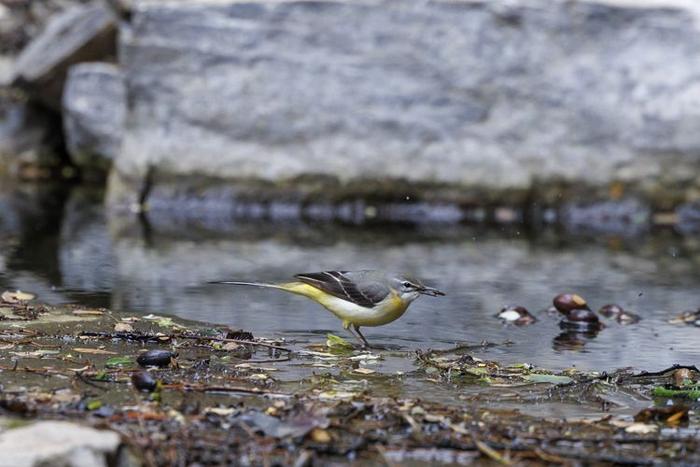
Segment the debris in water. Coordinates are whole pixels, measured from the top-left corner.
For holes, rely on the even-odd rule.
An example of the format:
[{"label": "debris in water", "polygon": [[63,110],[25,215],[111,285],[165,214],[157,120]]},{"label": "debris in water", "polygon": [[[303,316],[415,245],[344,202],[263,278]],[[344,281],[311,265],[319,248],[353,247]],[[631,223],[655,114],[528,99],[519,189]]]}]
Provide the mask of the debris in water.
[{"label": "debris in water", "polygon": [[506,323],[509,323],[517,325],[529,325],[536,322],[536,318],[524,307],[517,305],[510,305],[501,309],[501,310],[496,316]]}]

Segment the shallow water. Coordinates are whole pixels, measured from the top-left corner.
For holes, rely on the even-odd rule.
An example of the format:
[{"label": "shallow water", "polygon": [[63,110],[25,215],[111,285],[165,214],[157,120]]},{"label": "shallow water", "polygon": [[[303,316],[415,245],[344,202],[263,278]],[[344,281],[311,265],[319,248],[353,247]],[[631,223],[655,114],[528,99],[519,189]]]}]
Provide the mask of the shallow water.
[{"label": "shallow water", "polygon": [[[636,237],[578,236],[554,231],[526,232],[521,226],[495,227],[454,226],[366,228],[333,224],[223,222],[215,228],[191,220],[197,216],[168,217],[151,214],[148,221],[105,215],[99,195],[83,190],[65,191],[33,188],[0,192],[0,288],[31,290],[50,303],[82,303],[130,313],[168,314],[247,329],[258,335],[278,335],[301,342],[320,342],[328,331],[345,336],[338,320],[313,302],[272,290],[206,285],[207,281],[227,279],[273,281],[287,279],[295,273],[327,269],[353,269],[374,268],[411,272],[447,293],[446,297],[421,297],[399,321],[383,327],[362,330],[371,342],[404,348],[448,347],[454,343],[513,342],[481,353],[486,357],[506,362],[527,362],[550,369],[572,367],[604,371],[626,366],[653,371],[676,363],[695,364],[700,360],[699,327],[668,324],[667,320],[682,311],[700,307],[700,241],[664,230]],[[595,337],[566,334],[558,328],[558,317],[543,312],[557,293],[573,291],[585,296],[594,309],[612,301],[642,316],[641,323],[623,326],[612,321]],[[505,304],[525,305],[539,320],[529,327],[504,326],[494,315]]]}]

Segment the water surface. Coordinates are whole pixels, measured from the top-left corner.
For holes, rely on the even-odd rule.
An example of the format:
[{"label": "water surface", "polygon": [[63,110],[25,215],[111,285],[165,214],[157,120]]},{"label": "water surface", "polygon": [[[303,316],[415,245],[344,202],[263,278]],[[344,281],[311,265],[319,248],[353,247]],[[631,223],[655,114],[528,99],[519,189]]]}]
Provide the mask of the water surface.
[{"label": "water surface", "polygon": [[[582,369],[605,370],[626,367],[655,370],[677,363],[696,364],[700,356],[697,344],[700,328],[667,324],[668,319],[684,310],[700,308],[700,241],[665,230],[634,237],[595,235],[583,237],[550,230],[531,232],[518,225],[491,227],[442,225],[374,227],[252,221],[222,222],[213,227],[199,223],[152,214],[149,221],[106,215],[98,193],[33,188],[0,192],[0,287],[35,291],[41,301],[103,306],[128,313],[167,314],[247,329],[258,335],[276,335],[302,342],[320,342],[328,331],[347,336],[336,318],[309,300],[271,290],[205,285],[208,281],[226,279],[273,281],[289,279],[294,273],[330,269],[381,269],[410,272],[448,293],[446,297],[421,297],[399,321],[383,327],[363,329],[369,341],[407,349],[447,347],[455,343],[508,342],[512,345],[490,348],[484,356],[506,362],[527,362],[553,370],[574,366]],[[594,309],[612,301],[643,316],[639,324],[623,326],[611,320],[598,336],[566,335],[558,327],[558,317],[544,313],[554,295],[570,290],[585,296]],[[494,315],[504,304],[522,304],[538,317],[538,323],[527,327],[504,326]]]}]

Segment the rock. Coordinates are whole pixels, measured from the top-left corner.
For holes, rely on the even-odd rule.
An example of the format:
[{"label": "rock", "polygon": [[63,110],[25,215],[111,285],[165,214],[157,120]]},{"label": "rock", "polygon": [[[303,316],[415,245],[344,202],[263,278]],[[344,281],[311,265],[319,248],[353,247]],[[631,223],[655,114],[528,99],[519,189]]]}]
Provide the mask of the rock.
[{"label": "rock", "polygon": [[149,372],[145,371],[140,371],[142,372],[133,373],[131,377],[132,385],[140,391],[153,392],[157,388],[158,382]]},{"label": "rock", "polygon": [[0,467],[29,467],[49,465],[68,467],[108,466],[108,455],[112,458],[116,456],[121,443],[119,434],[105,430],[99,430],[69,422],[57,421],[40,421],[27,426],[7,430],[0,433]]},{"label": "rock", "polygon": [[122,73],[118,67],[104,63],[83,63],[70,67],[63,95],[63,121],[67,149],[74,163],[88,171],[106,171],[120,149],[126,113],[126,90]]},{"label": "rock", "polygon": [[137,363],[144,367],[152,366],[161,367],[165,367],[170,365],[177,354],[166,350],[155,349],[144,352],[137,357]]},{"label": "rock", "polygon": [[61,97],[68,68],[72,65],[81,62],[107,59],[114,56],[116,51],[116,32],[115,17],[111,10],[100,2],[96,1],[87,5],[72,7],[58,14],[49,21],[45,29],[25,47],[16,60],[13,72],[13,84],[25,88],[47,105],[58,112],[61,107]]},{"label": "rock", "polygon": [[61,134],[55,130],[61,126],[55,115],[48,113],[39,106],[22,99],[0,95],[0,174],[5,173],[21,178],[45,178],[51,170],[61,164],[60,149]]},{"label": "rock", "polygon": [[38,35],[52,16],[72,6],[86,3],[87,0],[11,0],[0,3],[0,54],[14,55],[24,47],[30,39]]},{"label": "rock", "polygon": [[626,3],[607,1],[498,0],[413,2],[381,0],[368,3],[348,1],[278,2],[232,0],[217,2],[134,2],[131,23],[120,31],[120,48],[131,104],[123,147],[110,188],[110,202],[130,204],[143,192],[145,175],[151,168],[157,177],[150,197],[176,195],[166,186],[210,186],[199,191],[197,197],[218,196],[231,180],[261,180],[292,187],[311,177],[330,177],[335,183],[302,186],[304,197],[320,190],[334,194],[348,185],[359,191],[366,180],[384,180],[387,192],[401,193],[408,182],[420,195],[447,197],[435,187],[458,187],[455,197],[486,202],[472,191],[480,189],[523,200],[532,192],[555,195],[568,185],[605,187],[616,179],[654,199],[671,189],[685,197],[689,186],[698,186],[700,107],[686,104],[700,99],[700,87],[692,85],[699,71],[700,31],[696,9],[687,2]]}]

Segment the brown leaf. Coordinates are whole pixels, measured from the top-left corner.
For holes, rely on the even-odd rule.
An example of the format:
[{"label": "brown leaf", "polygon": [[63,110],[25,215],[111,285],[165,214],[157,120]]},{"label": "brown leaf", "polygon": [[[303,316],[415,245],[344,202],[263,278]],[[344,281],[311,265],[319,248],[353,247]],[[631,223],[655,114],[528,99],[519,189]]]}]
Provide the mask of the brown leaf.
[{"label": "brown leaf", "polygon": [[32,300],[36,297],[34,294],[23,292],[18,290],[14,292],[10,291],[6,291],[1,294],[0,299],[6,303],[15,304]]},{"label": "brown leaf", "polygon": [[105,313],[104,312],[99,310],[88,310],[81,309],[77,310],[73,310],[73,315],[80,316],[101,316]]},{"label": "brown leaf", "polygon": [[74,348],[73,350],[78,353],[92,354],[99,355],[116,355],[117,353],[115,352],[102,349],[92,348]]}]

